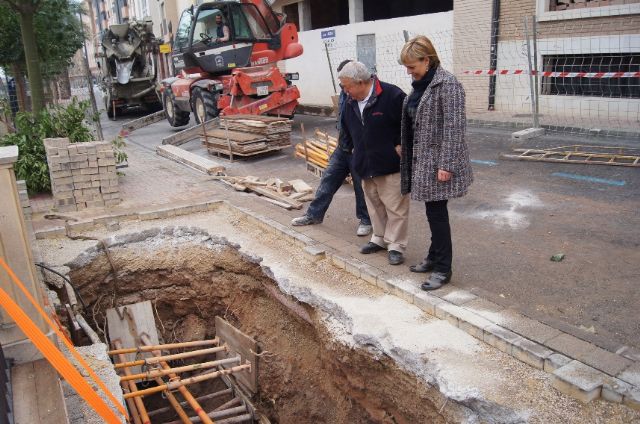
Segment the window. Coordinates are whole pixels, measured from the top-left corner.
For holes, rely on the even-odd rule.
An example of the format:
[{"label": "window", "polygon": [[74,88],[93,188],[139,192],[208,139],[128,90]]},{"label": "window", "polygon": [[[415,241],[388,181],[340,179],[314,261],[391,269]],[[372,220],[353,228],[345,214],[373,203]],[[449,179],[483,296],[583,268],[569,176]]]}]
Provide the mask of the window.
[{"label": "window", "polygon": [[300,29],[299,15],[298,8],[298,3],[294,3],[292,4],[283,6],[283,12],[286,16],[286,23],[293,23],[297,29]]},{"label": "window", "polygon": [[[613,98],[640,98],[640,77],[626,77],[608,78],[569,76],[551,76],[547,77],[543,75],[542,79],[541,94],[550,95],[585,96]],[[594,73],[621,72],[640,72],[640,53],[611,53],[605,54],[556,55],[543,56],[543,72],[566,72],[573,73],[577,72]]]},{"label": "window", "polygon": [[251,4],[242,4],[242,8],[247,23],[256,39],[270,39],[271,35],[269,30],[262,16],[255,5]]},{"label": "window", "polygon": [[[555,11],[570,10],[588,8],[600,7],[613,5],[615,2],[604,0],[562,0],[549,0],[548,11]],[[629,0],[624,4],[640,3],[640,0]]]},{"label": "window", "polygon": [[417,0],[399,0],[383,2],[375,0],[363,0],[364,18],[365,21],[377,20],[433,13],[444,12],[453,10],[453,0],[433,0],[429,1]]},{"label": "window", "polygon": [[357,55],[357,60],[367,66],[371,73],[376,73],[376,39],[375,34],[365,34],[361,35],[357,35],[356,51]]},{"label": "window", "polygon": [[193,38],[193,46],[197,43],[210,42],[205,40],[215,39],[217,37],[216,30],[217,29],[216,18],[217,14],[223,16],[223,25],[227,26],[227,22],[224,18],[224,14],[221,9],[213,8],[211,9],[207,9],[201,10],[197,15],[197,19],[194,25]]},{"label": "window", "polygon": [[189,36],[191,27],[192,17],[191,10],[187,8],[182,14],[178,26],[174,43],[174,50],[178,50],[183,48],[187,46],[189,41]]}]

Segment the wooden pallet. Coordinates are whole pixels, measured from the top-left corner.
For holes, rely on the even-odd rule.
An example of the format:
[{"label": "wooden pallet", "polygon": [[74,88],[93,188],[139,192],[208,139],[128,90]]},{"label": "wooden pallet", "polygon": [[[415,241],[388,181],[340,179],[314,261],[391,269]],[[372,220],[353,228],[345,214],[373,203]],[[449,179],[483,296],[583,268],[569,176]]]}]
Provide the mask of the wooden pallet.
[{"label": "wooden pallet", "polygon": [[209,129],[202,133],[201,139],[210,154],[228,156],[232,161],[234,156],[247,157],[266,153],[283,149],[290,146],[291,121],[289,119],[248,115],[235,115],[228,117],[221,117],[218,128]]},{"label": "wooden pallet", "polygon": [[514,149],[513,151],[519,154],[500,154],[500,159],[568,163],[572,163],[619,166],[640,167],[640,149],[618,147],[596,146],[571,145],[548,149]]},{"label": "wooden pallet", "polygon": [[247,153],[232,151],[230,152],[228,147],[224,148],[220,147],[215,147],[207,146],[208,153],[220,157],[224,157],[228,158],[233,161],[234,157],[235,158],[245,159],[253,156],[262,155],[281,150],[286,148],[290,146],[267,146],[265,149],[253,152],[247,152]]}]

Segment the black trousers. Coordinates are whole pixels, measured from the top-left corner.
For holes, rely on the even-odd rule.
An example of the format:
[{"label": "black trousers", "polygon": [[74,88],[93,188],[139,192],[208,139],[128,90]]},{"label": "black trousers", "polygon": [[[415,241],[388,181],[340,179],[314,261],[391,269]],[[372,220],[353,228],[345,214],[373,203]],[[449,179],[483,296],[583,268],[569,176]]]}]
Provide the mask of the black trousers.
[{"label": "black trousers", "polygon": [[442,201],[425,202],[426,212],[427,218],[431,233],[431,244],[428,251],[427,260],[434,263],[434,271],[446,273],[451,271],[452,259],[452,248],[451,233],[447,205],[448,200],[440,200]]}]

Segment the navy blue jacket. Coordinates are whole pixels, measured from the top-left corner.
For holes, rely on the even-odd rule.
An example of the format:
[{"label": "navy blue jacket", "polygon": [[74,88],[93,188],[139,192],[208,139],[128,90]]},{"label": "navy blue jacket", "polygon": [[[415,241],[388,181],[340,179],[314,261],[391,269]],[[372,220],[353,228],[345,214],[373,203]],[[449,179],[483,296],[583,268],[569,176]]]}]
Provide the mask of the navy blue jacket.
[{"label": "navy blue jacket", "polygon": [[400,138],[403,102],[406,95],[398,86],[379,81],[375,76],[373,80],[374,86],[373,91],[365,107],[361,116],[357,101],[349,97],[341,117],[341,125],[343,136],[343,144],[347,146],[353,146],[353,163],[355,171],[364,179],[396,173],[400,171],[400,158],[394,147],[400,144]]}]

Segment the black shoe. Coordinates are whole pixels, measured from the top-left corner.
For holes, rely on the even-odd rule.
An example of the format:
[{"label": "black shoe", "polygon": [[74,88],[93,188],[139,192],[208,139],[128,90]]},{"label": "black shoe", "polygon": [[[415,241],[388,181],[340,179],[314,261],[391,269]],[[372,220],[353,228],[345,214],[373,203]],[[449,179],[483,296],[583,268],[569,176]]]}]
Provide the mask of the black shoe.
[{"label": "black shoe", "polygon": [[449,282],[453,273],[450,271],[446,273],[440,272],[434,271],[436,272],[432,272],[426,282],[422,283],[421,289],[427,291],[434,290],[438,289]]},{"label": "black shoe", "polygon": [[403,263],[404,261],[404,257],[402,253],[398,251],[393,250],[389,250],[388,253],[388,260],[390,265],[399,265]]},{"label": "black shoe", "polygon": [[362,246],[361,250],[360,248],[360,253],[365,254],[369,254],[377,252],[383,250],[385,250],[385,248],[377,244],[372,242],[368,242],[366,245]]},{"label": "black shoe", "polygon": [[316,220],[307,215],[303,215],[303,216],[292,219],[291,224],[294,226],[305,226],[310,225],[319,224],[323,221],[319,220]]},{"label": "black shoe", "polygon": [[411,265],[409,268],[411,272],[420,273],[424,273],[433,271],[435,264],[431,261],[427,259],[423,260],[420,264],[415,265]]}]

